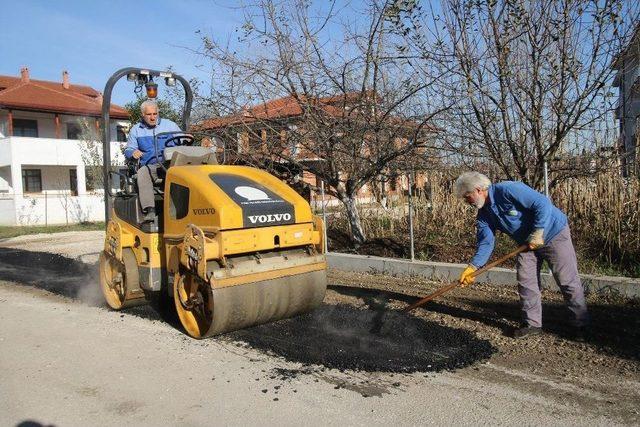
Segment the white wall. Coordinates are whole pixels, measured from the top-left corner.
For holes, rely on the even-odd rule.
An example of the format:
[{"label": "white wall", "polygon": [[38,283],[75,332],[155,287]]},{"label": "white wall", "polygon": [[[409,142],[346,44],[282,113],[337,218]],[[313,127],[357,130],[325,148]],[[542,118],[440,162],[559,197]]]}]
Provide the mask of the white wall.
[{"label": "white wall", "polygon": [[0,166],[6,166],[11,165],[12,160],[12,155],[11,144],[10,139],[6,138],[0,138]]},{"label": "white wall", "polygon": [[[35,138],[24,137],[13,137],[0,140],[0,166],[13,163],[36,165],[65,165],[69,166],[78,165],[84,165],[83,159],[81,151],[87,151],[87,144],[82,141],[63,139]],[[112,160],[120,164],[124,164],[124,157],[122,153],[122,148],[126,143],[111,142],[111,150]],[[100,142],[91,143],[98,151],[101,156],[102,150],[102,146]]]},{"label": "white wall", "polygon": [[0,138],[4,138],[7,134],[8,130],[7,128],[8,118],[8,112],[4,110],[0,110]]},{"label": "white wall", "polygon": [[[64,166],[70,168],[77,167],[79,179],[84,176],[85,160],[89,164],[96,164],[101,163],[101,158],[94,159],[89,155],[83,156],[83,152],[87,153],[91,148],[96,152],[99,158],[102,154],[102,144],[95,142],[88,143],[81,141],[62,139],[34,138],[22,137],[0,138],[0,167],[10,165],[17,168],[27,165],[31,168],[41,168],[47,166]],[[124,165],[124,156],[122,152],[126,143],[111,142],[111,154],[112,164]]]},{"label": "white wall", "polygon": [[[12,110],[13,119],[29,119],[38,121],[38,138],[55,138],[55,114],[51,113],[32,112],[28,111]],[[61,139],[66,139],[67,135],[67,123],[76,123],[82,120],[87,120],[91,126],[95,126],[96,117],[81,116],[73,115],[59,114],[60,128],[60,135]],[[8,110],[0,110],[0,138],[4,137],[8,137]],[[125,120],[115,120],[110,120],[111,136],[111,140],[115,142],[117,135],[116,129],[119,125],[128,128],[130,123]],[[101,132],[98,136],[101,138]]]},{"label": "white wall", "polygon": [[73,140],[61,139],[35,138],[23,137],[11,137],[12,147],[12,161],[20,164],[41,165],[76,165],[82,162],[78,142]]},{"label": "white wall", "polygon": [[4,208],[3,204],[4,200],[0,200],[0,224],[9,225],[34,225],[57,224],[66,224],[90,221],[104,221],[104,202],[101,195],[87,195],[74,197],[67,195],[51,195],[44,193],[37,195],[26,195],[15,198],[15,207],[11,207],[14,211],[15,219],[13,224],[6,223],[11,216],[12,212],[9,208]]},{"label": "white wall", "polygon": [[4,198],[2,194],[0,194],[0,225],[8,226],[12,226],[16,225],[16,215],[14,202],[13,198]]},{"label": "white wall", "polygon": [[5,167],[0,167],[0,193],[5,193],[9,192],[10,188],[11,178],[11,170],[10,166],[3,166]]}]

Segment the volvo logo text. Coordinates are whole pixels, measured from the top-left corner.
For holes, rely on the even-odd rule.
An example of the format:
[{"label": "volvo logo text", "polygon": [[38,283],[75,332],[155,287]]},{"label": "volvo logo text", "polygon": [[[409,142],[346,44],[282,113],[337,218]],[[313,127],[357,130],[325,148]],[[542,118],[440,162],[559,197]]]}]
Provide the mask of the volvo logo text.
[{"label": "volvo logo text", "polygon": [[283,214],[279,214],[257,215],[252,215],[248,216],[248,217],[252,224],[261,223],[267,223],[284,221],[288,221],[292,219],[291,213],[285,213]]},{"label": "volvo logo text", "polygon": [[215,214],[215,209],[213,208],[194,208],[193,211],[194,215],[204,215]]}]

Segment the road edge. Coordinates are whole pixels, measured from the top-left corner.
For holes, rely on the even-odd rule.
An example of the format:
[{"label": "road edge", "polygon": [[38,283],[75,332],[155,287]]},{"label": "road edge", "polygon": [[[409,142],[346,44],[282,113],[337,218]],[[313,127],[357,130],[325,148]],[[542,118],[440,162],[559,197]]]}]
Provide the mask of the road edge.
[{"label": "road edge", "polygon": [[[431,280],[449,282],[459,279],[458,278],[467,264],[460,264],[424,261],[414,261],[363,255],[347,254],[331,252],[326,254],[329,268],[344,271],[397,276],[418,276]],[[579,274],[586,293],[592,293],[632,299],[640,298],[640,279],[622,277]],[[478,276],[478,281],[498,285],[512,285],[517,282],[515,269],[495,268]],[[550,273],[541,273],[542,288],[555,290],[559,289]]]}]

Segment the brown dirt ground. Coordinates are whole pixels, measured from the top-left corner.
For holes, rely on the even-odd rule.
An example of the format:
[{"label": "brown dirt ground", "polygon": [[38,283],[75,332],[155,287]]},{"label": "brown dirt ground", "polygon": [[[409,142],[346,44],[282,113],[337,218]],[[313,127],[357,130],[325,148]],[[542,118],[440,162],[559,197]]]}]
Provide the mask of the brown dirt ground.
[{"label": "brown dirt ground", "polygon": [[[516,287],[476,284],[468,289],[457,289],[413,311],[413,315],[449,327],[472,331],[479,338],[487,340],[499,350],[490,359],[488,365],[496,369],[465,368],[467,374],[489,382],[515,384],[525,391],[547,395],[556,393],[560,399],[568,398],[579,407],[594,409],[594,404],[601,413],[632,423],[640,422],[640,402],[638,392],[640,384],[640,302],[593,295],[587,297],[592,320],[592,337],[585,343],[572,341],[569,337],[568,315],[560,294],[552,291],[543,291],[544,334],[517,340],[508,336],[519,321],[519,304]],[[358,288],[379,290],[378,301],[383,300],[389,310],[400,309],[444,285],[413,277],[394,277],[330,270],[328,282],[333,284],[324,302],[345,303],[366,307],[367,302]]]}]

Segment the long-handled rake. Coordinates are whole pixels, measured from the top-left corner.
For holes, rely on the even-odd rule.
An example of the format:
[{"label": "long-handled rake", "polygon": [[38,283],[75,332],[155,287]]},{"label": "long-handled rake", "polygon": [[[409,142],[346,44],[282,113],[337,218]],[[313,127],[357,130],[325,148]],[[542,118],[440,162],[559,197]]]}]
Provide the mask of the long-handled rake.
[{"label": "long-handled rake", "polygon": [[[446,286],[443,287],[407,307],[402,310],[406,313],[409,312],[431,300],[452,290],[462,285],[459,281],[455,281]],[[523,244],[513,251],[490,263],[472,273],[472,277],[475,277],[498,265],[506,260],[515,256],[529,248],[528,244]]]}]

